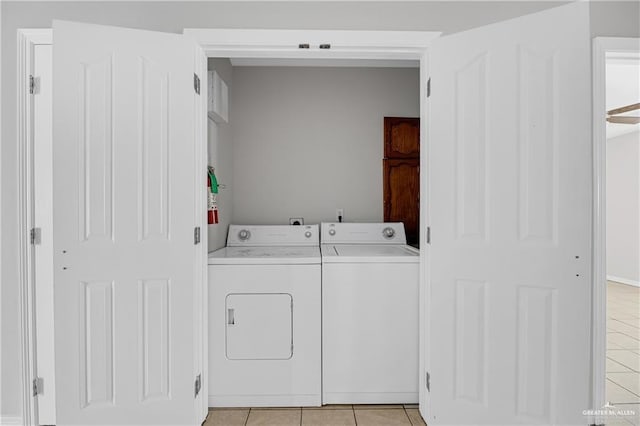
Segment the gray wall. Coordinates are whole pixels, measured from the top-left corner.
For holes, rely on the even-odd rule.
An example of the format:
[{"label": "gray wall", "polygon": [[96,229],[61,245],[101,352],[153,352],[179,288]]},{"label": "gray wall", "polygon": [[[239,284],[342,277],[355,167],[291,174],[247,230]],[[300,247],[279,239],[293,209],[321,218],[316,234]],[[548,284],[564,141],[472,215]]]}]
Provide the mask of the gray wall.
[{"label": "gray wall", "polygon": [[306,224],[335,220],[335,208],[343,208],[346,221],[382,221],[382,194],[383,116],[419,116],[419,69],[393,68],[259,67],[234,67],[234,89],[232,93],[233,175],[234,186],[233,207],[233,222],[241,224],[287,224],[290,217],[303,217]]},{"label": "gray wall", "polygon": [[[225,189],[219,189],[218,197],[219,223],[208,227],[208,250],[212,251],[225,246],[228,227],[232,219],[233,176],[232,171],[233,164],[232,123],[231,119],[226,123],[217,123],[209,118],[208,123],[208,164],[214,167],[217,180],[219,184],[224,184]],[[229,94],[233,93],[232,80],[233,69],[229,59],[215,59],[209,59],[208,70],[215,70],[228,86]]]},{"label": "gray wall", "polygon": [[640,132],[633,132],[609,139],[606,143],[606,225],[607,275],[632,281],[640,285]]},{"label": "gray wall", "polygon": [[[0,165],[1,213],[1,334],[1,379],[0,416],[20,416],[18,307],[19,303],[17,245],[17,190],[16,99],[14,89],[16,85],[16,29],[50,27],[53,19],[63,19],[180,33],[184,27],[337,29],[408,30],[431,30],[451,33],[552,7],[565,2],[485,2],[479,1],[461,2],[339,2],[323,3],[317,2],[283,3],[220,2],[14,2],[2,1],[1,5],[1,46],[2,117]],[[640,3],[607,1],[591,3],[592,36],[640,36]]]}]

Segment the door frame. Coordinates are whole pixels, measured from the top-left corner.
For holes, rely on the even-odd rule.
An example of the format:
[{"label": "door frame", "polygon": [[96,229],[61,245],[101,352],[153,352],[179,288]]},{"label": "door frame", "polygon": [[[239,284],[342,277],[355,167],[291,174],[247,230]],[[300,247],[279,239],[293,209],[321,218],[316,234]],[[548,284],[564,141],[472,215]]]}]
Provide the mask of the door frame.
[{"label": "door frame", "polygon": [[[200,45],[208,57],[239,58],[316,59],[417,60],[419,60],[430,43],[442,34],[437,31],[358,31],[344,30],[246,29],[216,29],[184,28],[183,34],[192,38]],[[324,44],[328,44],[329,48],[319,48]],[[306,48],[300,45],[307,44]]]},{"label": "door frame", "polygon": [[[202,48],[208,57],[243,58],[309,59],[378,60],[419,60],[420,96],[420,123],[427,123],[429,104],[427,100],[428,88],[428,49],[432,41],[441,36],[441,32],[429,31],[369,31],[291,30],[228,29],[201,29],[185,28],[183,33],[193,38]],[[429,250],[427,235],[429,213],[427,204],[429,177],[426,165],[428,157],[429,143],[427,125],[420,125],[421,146],[420,151],[420,237],[419,330],[419,402],[422,416],[427,420],[430,402],[426,387],[427,373],[429,369],[427,330],[430,326],[426,296],[430,291],[430,278],[427,266],[429,262]],[[327,43],[337,49],[320,49],[319,45]],[[299,48],[300,43],[307,43],[309,48]]]},{"label": "door frame", "polygon": [[32,380],[37,377],[36,360],[35,305],[35,280],[34,271],[35,263],[34,248],[30,240],[30,232],[34,225],[34,187],[33,152],[34,134],[33,97],[30,93],[30,84],[29,77],[34,71],[34,55],[36,45],[52,45],[52,29],[19,29],[17,35],[17,129],[18,151],[18,211],[19,231],[18,235],[19,249],[18,253],[19,267],[20,324],[21,345],[20,368],[22,389],[22,423],[26,425],[38,425],[37,399],[33,397]]},{"label": "door frame", "polygon": [[[611,55],[640,52],[640,38],[602,37],[593,38],[592,51],[593,117],[592,121],[593,129],[593,223],[592,237],[593,245],[593,287],[592,328],[592,408],[597,409],[603,407],[606,402],[605,386],[606,382],[606,273],[606,120],[606,58]],[[605,419],[597,419],[596,424],[600,424]]]},{"label": "door frame", "polygon": [[[420,121],[426,123],[428,105],[427,98],[428,54],[427,49],[431,42],[440,36],[442,32],[432,31],[343,31],[321,30],[262,30],[240,29],[186,29],[182,32],[201,46],[207,57],[246,58],[375,60],[419,60],[420,76]],[[32,72],[34,46],[40,44],[52,44],[52,29],[18,29],[17,86],[18,109],[17,113],[19,158],[18,162],[19,210],[20,309],[22,406],[23,425],[38,425],[37,410],[37,399],[32,396],[32,380],[36,376],[35,303],[33,268],[34,264],[33,249],[29,240],[29,232],[33,225],[33,148],[33,121],[32,106],[33,98],[29,93],[29,76]],[[420,232],[421,251],[420,260],[420,353],[420,404],[425,410],[428,403],[425,385],[427,368],[425,332],[428,328],[427,302],[425,296],[429,293],[428,256],[426,232]],[[428,214],[426,204],[429,175],[421,174],[420,204],[420,217],[421,229],[426,230]],[[420,156],[421,170],[425,170],[428,148],[428,134],[425,126],[420,126],[421,150]],[[330,43],[335,50],[321,49],[319,44]],[[299,43],[309,43],[309,48],[300,48]],[[205,124],[207,111],[205,107],[203,120]]]}]

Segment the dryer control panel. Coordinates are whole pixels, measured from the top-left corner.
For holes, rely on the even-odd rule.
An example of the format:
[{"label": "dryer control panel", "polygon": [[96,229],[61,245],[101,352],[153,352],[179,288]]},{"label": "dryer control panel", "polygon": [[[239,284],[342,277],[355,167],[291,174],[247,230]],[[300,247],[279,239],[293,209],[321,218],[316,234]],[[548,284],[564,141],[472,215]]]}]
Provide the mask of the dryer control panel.
[{"label": "dryer control panel", "polygon": [[282,225],[230,225],[228,234],[227,243],[227,247],[248,246],[311,246],[319,246],[319,225],[304,225],[300,226]]}]

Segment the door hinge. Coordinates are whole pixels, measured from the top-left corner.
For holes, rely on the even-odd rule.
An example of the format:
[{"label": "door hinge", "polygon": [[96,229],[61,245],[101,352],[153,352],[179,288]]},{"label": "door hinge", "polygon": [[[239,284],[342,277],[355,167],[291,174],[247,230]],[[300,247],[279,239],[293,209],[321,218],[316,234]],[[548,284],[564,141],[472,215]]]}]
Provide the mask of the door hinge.
[{"label": "door hinge", "polygon": [[427,227],[426,232],[426,243],[429,244],[431,243],[431,232],[430,227]]},{"label": "door hinge", "polygon": [[44,388],[44,382],[43,378],[37,377],[33,379],[33,395],[34,397],[38,395],[39,394],[43,394]]},{"label": "door hinge", "polygon": [[426,94],[427,98],[429,98],[431,93],[431,79],[430,77],[427,81],[426,90]]},{"label": "door hinge", "polygon": [[200,227],[195,227],[194,230],[194,244],[196,245],[200,243],[201,237]]},{"label": "door hinge", "polygon": [[195,397],[197,397],[201,389],[202,382],[201,381],[201,374],[198,374],[196,377],[194,387],[195,393]]},{"label": "door hinge", "polygon": [[35,92],[35,78],[33,75],[29,75],[29,80],[28,84],[29,90],[29,94],[34,94]]},{"label": "door hinge", "polygon": [[33,245],[37,245],[41,244],[41,228],[32,228],[30,231],[30,243]]},{"label": "door hinge", "polygon": [[194,73],[194,89],[197,95],[198,94],[199,96],[200,92],[200,79],[198,75]]},{"label": "door hinge", "polygon": [[426,372],[425,383],[426,388],[430,393],[430,373],[428,372]]}]

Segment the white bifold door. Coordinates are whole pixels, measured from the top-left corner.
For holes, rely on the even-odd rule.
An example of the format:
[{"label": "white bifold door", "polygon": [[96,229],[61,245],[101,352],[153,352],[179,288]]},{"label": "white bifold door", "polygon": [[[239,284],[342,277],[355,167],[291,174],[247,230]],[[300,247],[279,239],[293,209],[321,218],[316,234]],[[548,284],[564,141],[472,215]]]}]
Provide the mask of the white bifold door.
[{"label": "white bifold door", "polygon": [[422,412],[430,425],[449,424],[589,424],[581,412],[590,407],[590,361],[591,293],[590,264],[591,156],[591,106],[589,4],[580,2],[437,39],[429,53],[431,95],[429,100],[427,161],[429,222],[431,229],[430,264],[429,323],[426,345],[430,389]]},{"label": "white bifold door", "polygon": [[205,172],[201,126],[204,106],[196,89],[194,73],[204,76],[197,67],[199,48],[184,36],[65,22],[53,22],[53,168],[55,349],[57,424],[160,425],[196,425],[203,420],[202,400],[207,391],[198,392],[197,377],[206,378],[202,363],[202,309],[203,245],[194,239],[195,228],[202,226],[205,217],[202,205]]}]

